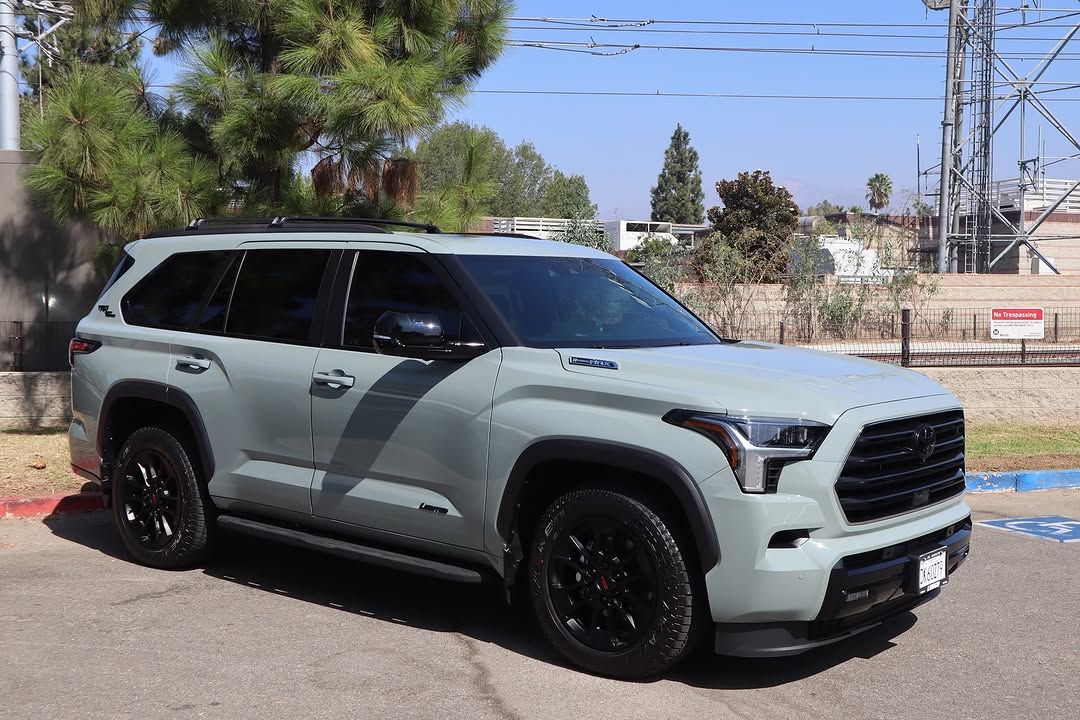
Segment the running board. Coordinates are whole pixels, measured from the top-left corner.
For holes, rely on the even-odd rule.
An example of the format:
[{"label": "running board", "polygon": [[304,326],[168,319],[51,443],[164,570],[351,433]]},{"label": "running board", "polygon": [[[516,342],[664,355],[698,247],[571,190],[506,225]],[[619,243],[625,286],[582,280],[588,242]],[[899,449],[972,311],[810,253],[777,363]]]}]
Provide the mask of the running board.
[{"label": "running board", "polygon": [[281,542],[298,547],[312,549],[349,559],[375,565],[460,583],[479,584],[483,582],[483,575],[477,570],[417,556],[369,546],[234,516],[223,515],[218,517],[217,522],[220,527],[259,537]]}]

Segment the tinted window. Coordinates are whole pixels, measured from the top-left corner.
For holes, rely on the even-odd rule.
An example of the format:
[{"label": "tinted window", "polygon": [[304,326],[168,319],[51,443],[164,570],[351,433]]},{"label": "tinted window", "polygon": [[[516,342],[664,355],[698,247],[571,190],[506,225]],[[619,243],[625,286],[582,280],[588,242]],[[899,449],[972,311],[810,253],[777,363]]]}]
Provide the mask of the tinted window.
[{"label": "tinted window", "polygon": [[98,297],[102,296],[133,266],[134,262],[133,258],[125,252],[122,255],[122,256],[111,274]]},{"label": "tinted window", "polygon": [[361,349],[373,349],[372,336],[376,320],[386,311],[434,313],[440,317],[444,333],[449,338],[471,341],[480,341],[480,337],[439,275],[421,258],[412,254],[396,252],[360,251],[357,257],[351,284],[345,319],[343,346]]},{"label": "tinted window", "polygon": [[505,320],[526,345],[537,347],[649,347],[690,344],[719,343],[717,336],[673,299],[645,278],[617,259],[491,256],[460,256],[461,262]]},{"label": "tinted window", "polygon": [[173,329],[187,329],[193,324],[211,289],[218,280],[230,254],[225,251],[181,253],[170,256],[138,282],[134,288],[126,294],[121,303],[123,316],[127,322],[132,324]]},{"label": "tinted window", "polygon": [[316,303],[323,276],[332,252],[328,250],[253,250],[247,252],[241,263],[227,319],[227,334],[293,342],[308,342],[315,313]]},{"label": "tinted window", "polygon": [[205,308],[198,326],[199,330],[211,332],[224,332],[229,303],[242,257],[242,253],[236,253],[229,264]]}]

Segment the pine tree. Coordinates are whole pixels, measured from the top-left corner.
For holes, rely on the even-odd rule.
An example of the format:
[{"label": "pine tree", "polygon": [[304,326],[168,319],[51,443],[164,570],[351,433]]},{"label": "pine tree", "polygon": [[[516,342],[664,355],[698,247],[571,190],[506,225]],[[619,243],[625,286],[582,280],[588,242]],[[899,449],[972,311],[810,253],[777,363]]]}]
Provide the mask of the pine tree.
[{"label": "pine tree", "polygon": [[704,215],[704,198],[698,152],[691,146],[689,133],[678,124],[672,136],[671,142],[665,153],[664,165],[659,175],[657,186],[651,189],[653,221],[694,224],[702,222]]}]

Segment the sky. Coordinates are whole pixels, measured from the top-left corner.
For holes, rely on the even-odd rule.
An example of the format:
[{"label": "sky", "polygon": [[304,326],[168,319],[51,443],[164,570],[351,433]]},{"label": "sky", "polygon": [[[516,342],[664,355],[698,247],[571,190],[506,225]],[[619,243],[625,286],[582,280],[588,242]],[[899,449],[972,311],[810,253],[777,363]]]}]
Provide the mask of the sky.
[{"label": "sky", "polygon": [[[468,100],[449,117],[491,127],[509,144],[531,141],[548,161],[565,172],[585,175],[602,219],[649,217],[649,190],[654,184],[676,123],[685,126],[700,157],[706,208],[718,203],[714,183],[746,170],[764,169],[791,191],[802,208],[826,199],[843,205],[864,204],[867,177],[881,171],[892,177],[896,201],[915,191],[917,181],[916,138],[920,138],[923,169],[937,164],[940,155],[946,12],[928,12],[920,0],[772,0],[742,3],[669,0],[663,4],[641,0],[518,0],[515,17],[711,20],[775,23],[871,23],[880,27],[817,27],[818,33],[847,32],[855,36],[735,34],[731,31],[814,32],[814,27],[762,25],[675,25],[660,23],[617,31],[591,26],[579,30],[511,20],[513,40],[632,43],[723,47],[796,48],[815,52],[798,54],[640,49],[614,57],[513,46],[479,80]],[[488,93],[507,90],[886,96],[887,100],[820,100],[518,95]],[[1042,54],[1065,30],[1055,27],[1021,31],[1046,41],[999,38],[999,50]],[[1016,177],[1018,129],[1006,126],[995,151],[997,177]],[[836,56],[818,52],[832,49],[937,53],[930,57]],[[1044,79],[1074,80],[1080,47],[1069,47],[1077,56],[1063,59]],[[153,59],[158,82],[169,83],[178,71],[178,58]],[[1065,155],[1068,147],[1045,132],[1048,155]],[[1037,63],[1017,58],[1009,61],[1021,75]],[[649,30],[689,28],[706,31],[700,34],[658,33]],[[1065,165],[1055,166],[1054,178],[1079,175]],[[1078,105],[1063,101],[1053,106],[1068,116]],[[1029,122],[1029,147],[1035,147],[1038,124]],[[864,36],[868,33],[928,36],[892,38]],[[1058,0],[1055,8],[1073,4]],[[885,27],[907,23],[918,27]]]}]

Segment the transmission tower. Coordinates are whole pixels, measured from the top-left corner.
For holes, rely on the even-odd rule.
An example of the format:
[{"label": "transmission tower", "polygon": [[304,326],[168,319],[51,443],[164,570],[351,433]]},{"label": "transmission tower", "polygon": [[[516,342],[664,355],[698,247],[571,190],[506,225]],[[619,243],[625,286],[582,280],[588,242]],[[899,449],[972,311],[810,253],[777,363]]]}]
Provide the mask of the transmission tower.
[{"label": "transmission tower", "polygon": [[[1038,247],[1037,241],[1070,239],[1074,236],[1037,234],[1042,225],[1080,188],[1080,180],[1048,189],[1044,173],[1046,163],[1040,146],[1032,152],[1028,142],[1030,120],[1037,116],[1070,145],[1070,154],[1053,162],[1080,159],[1080,141],[1044,100],[1043,95],[1080,87],[1080,84],[1048,83],[1042,79],[1080,29],[1080,5],[1070,9],[1046,9],[1040,0],[1023,0],[1007,7],[995,0],[923,0],[932,9],[949,9],[950,17],[939,207],[938,266],[940,271],[991,272],[1015,251],[1022,246],[1056,274],[1060,272]],[[1030,27],[1065,30],[1042,54],[1027,50],[1022,54],[1038,57],[1038,63],[1022,74],[1015,69],[1013,55],[999,51],[999,40]],[[994,181],[995,142],[1018,126],[1017,181]]]}]

